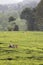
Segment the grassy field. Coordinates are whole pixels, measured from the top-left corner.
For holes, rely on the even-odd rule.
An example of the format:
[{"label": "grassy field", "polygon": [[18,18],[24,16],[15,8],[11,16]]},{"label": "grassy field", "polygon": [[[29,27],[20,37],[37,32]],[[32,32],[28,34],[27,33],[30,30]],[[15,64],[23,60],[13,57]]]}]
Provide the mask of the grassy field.
[{"label": "grassy field", "polygon": [[[0,32],[0,65],[43,65],[43,32]],[[19,46],[16,48],[9,48],[9,44],[13,44]],[[9,58],[12,60],[7,59]]]}]

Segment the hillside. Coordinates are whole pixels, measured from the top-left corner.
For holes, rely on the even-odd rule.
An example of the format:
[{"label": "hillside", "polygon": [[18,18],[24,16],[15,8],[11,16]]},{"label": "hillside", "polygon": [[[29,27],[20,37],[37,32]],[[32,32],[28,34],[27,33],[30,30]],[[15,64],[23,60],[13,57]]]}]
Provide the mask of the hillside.
[{"label": "hillside", "polygon": [[[43,65],[43,32],[0,32],[0,65]],[[13,46],[17,45],[17,48],[13,47],[14,48],[9,47],[10,44],[15,45]]]}]

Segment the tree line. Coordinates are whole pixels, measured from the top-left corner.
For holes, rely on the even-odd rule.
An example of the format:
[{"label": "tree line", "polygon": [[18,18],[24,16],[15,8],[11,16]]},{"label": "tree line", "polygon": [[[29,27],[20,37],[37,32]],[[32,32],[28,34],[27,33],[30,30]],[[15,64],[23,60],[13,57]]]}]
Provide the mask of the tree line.
[{"label": "tree line", "polygon": [[[6,24],[7,26],[5,27],[5,24],[4,25],[5,28],[7,28],[4,30],[13,31],[25,30],[28,31],[43,31],[43,0],[41,0],[39,4],[38,4],[36,8],[31,8],[27,7],[22,10],[19,15],[18,18],[14,17],[15,16],[10,16],[8,19],[8,23]],[[1,28],[2,28],[2,27],[1,26]]]}]

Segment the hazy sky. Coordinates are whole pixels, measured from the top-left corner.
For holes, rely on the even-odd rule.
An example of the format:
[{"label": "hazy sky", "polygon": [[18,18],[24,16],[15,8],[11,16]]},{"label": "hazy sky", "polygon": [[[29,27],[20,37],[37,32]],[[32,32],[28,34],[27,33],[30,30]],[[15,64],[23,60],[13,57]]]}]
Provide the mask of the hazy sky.
[{"label": "hazy sky", "polygon": [[[0,4],[8,4],[17,3],[22,1],[24,0],[0,0]],[[28,0],[31,1],[40,1],[38,0]]]}]

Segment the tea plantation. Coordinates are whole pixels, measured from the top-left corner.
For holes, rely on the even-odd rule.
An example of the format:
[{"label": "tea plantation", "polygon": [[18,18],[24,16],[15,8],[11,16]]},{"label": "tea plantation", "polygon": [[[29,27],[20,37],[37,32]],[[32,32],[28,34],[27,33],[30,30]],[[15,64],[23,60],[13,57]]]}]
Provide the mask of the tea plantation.
[{"label": "tea plantation", "polygon": [[[0,65],[43,65],[43,32],[30,32],[26,31],[28,32],[20,31],[22,32],[0,32]],[[10,44],[14,45],[15,47],[9,47]],[[16,45],[18,46],[16,48],[15,44]]]}]

